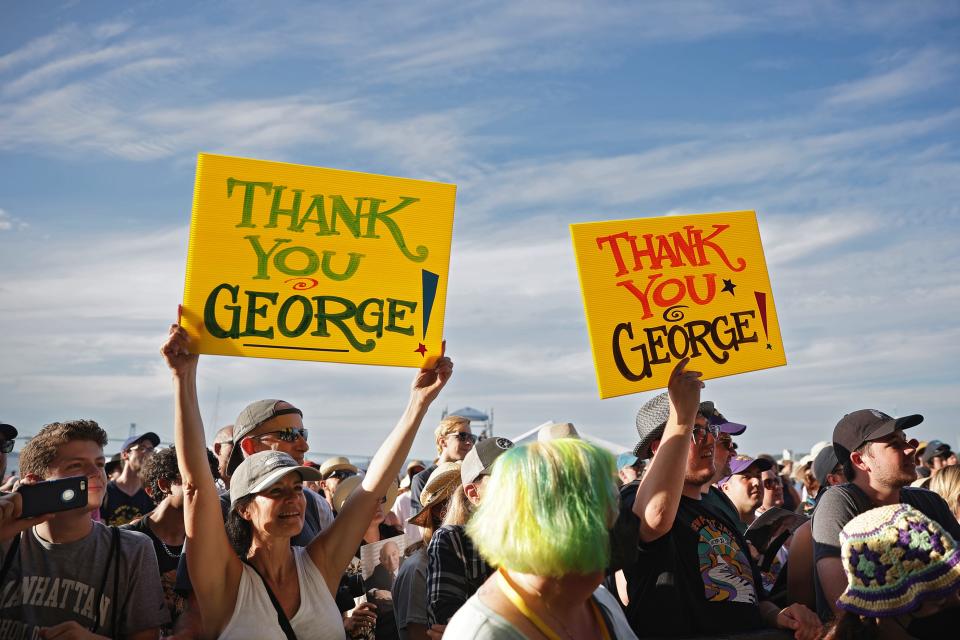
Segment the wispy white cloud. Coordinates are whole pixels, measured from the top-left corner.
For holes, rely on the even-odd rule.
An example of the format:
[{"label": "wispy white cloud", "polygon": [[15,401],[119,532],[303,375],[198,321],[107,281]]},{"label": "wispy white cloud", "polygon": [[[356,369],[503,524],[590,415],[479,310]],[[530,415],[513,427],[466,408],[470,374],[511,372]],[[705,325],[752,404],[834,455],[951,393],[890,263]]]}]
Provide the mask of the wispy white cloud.
[{"label": "wispy white cloud", "polygon": [[76,27],[65,27],[52,33],[35,38],[19,48],[0,57],[0,73],[4,73],[17,67],[46,57],[59,49],[68,45],[77,33]]},{"label": "wispy white cloud", "polygon": [[915,53],[894,56],[886,64],[892,68],[834,87],[829,93],[825,103],[830,106],[867,106],[877,104],[884,104],[940,86],[952,78],[956,78],[955,70],[960,62],[960,56],[952,51],[933,48],[928,48]]}]

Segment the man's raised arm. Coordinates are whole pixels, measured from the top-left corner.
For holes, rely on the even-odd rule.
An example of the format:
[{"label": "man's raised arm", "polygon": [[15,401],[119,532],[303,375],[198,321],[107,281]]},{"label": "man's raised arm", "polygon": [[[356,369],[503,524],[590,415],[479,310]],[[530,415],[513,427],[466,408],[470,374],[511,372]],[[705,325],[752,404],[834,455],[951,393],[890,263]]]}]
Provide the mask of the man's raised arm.
[{"label": "man's raised arm", "polygon": [[671,374],[668,386],[670,405],[669,417],[661,440],[649,468],[643,477],[637,491],[633,509],[640,521],[640,539],[644,542],[652,542],[669,532],[675,519],[683,489],[690,443],[700,401],[700,392],[705,384],[700,380],[701,372],[684,370],[689,357],[678,362]]}]

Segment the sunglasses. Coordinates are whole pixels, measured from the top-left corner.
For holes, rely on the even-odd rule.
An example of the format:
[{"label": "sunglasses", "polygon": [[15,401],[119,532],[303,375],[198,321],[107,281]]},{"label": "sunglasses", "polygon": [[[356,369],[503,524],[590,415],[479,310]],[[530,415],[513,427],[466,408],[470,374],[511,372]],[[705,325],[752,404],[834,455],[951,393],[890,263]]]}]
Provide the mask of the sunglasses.
[{"label": "sunglasses", "polygon": [[717,444],[728,450],[732,451],[737,450],[735,446],[730,435],[726,434],[720,434],[717,438]]},{"label": "sunglasses", "polygon": [[259,439],[269,435],[273,436],[277,439],[282,441],[291,443],[296,441],[298,438],[302,438],[306,442],[308,438],[308,430],[305,428],[286,428],[281,430],[265,433],[253,437]]},{"label": "sunglasses", "polygon": [[448,435],[453,436],[460,442],[466,444],[468,443],[472,445],[476,443],[477,439],[477,436],[471,433],[465,432],[459,432],[452,434]]},{"label": "sunglasses", "polygon": [[357,475],[357,473],[349,470],[338,470],[331,473],[327,478],[333,478],[341,481],[347,478]]},{"label": "sunglasses", "polygon": [[763,488],[767,490],[774,490],[777,488],[782,486],[779,480],[775,479],[767,478],[762,481]]},{"label": "sunglasses", "polygon": [[705,426],[695,425],[692,431],[692,437],[694,442],[698,444],[705,442],[708,433],[712,435],[716,439],[719,433],[719,427],[713,424]]},{"label": "sunglasses", "polygon": [[2,440],[0,443],[0,450],[4,453],[8,453],[12,452],[15,444],[14,440]]}]

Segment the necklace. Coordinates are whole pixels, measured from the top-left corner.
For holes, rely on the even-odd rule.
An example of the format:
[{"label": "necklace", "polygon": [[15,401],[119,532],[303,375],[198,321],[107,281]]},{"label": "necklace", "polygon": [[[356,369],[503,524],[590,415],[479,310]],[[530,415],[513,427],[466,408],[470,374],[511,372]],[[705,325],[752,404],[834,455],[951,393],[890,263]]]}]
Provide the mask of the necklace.
[{"label": "necklace", "polygon": [[172,558],[177,559],[182,555],[182,544],[181,547],[181,552],[174,554],[170,549],[158,536],[157,540],[160,544],[167,555]]},{"label": "necklace", "polygon": [[158,541],[165,552],[170,558],[176,559],[180,558],[183,552],[183,545],[180,545],[180,553],[174,553],[152,528],[149,518],[145,516],[146,525],[152,535],[152,537]]}]

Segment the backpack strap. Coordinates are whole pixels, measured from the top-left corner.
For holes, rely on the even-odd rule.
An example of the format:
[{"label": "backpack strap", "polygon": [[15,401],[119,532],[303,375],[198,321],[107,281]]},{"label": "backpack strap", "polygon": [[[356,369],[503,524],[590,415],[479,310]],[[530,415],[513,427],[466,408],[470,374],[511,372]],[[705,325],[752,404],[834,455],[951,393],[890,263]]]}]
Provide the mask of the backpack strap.
[{"label": "backpack strap", "polygon": [[[101,608],[100,604],[104,594],[111,566],[114,566],[115,582],[112,603],[114,611],[114,621],[117,608],[119,566],[119,529],[114,526],[110,526],[111,532],[111,542],[108,557],[108,561],[101,579],[100,585],[94,601],[95,614],[94,623],[89,629],[92,633],[96,633],[101,624],[100,615]],[[118,631],[114,628],[111,628],[111,632],[115,637]]]}]

